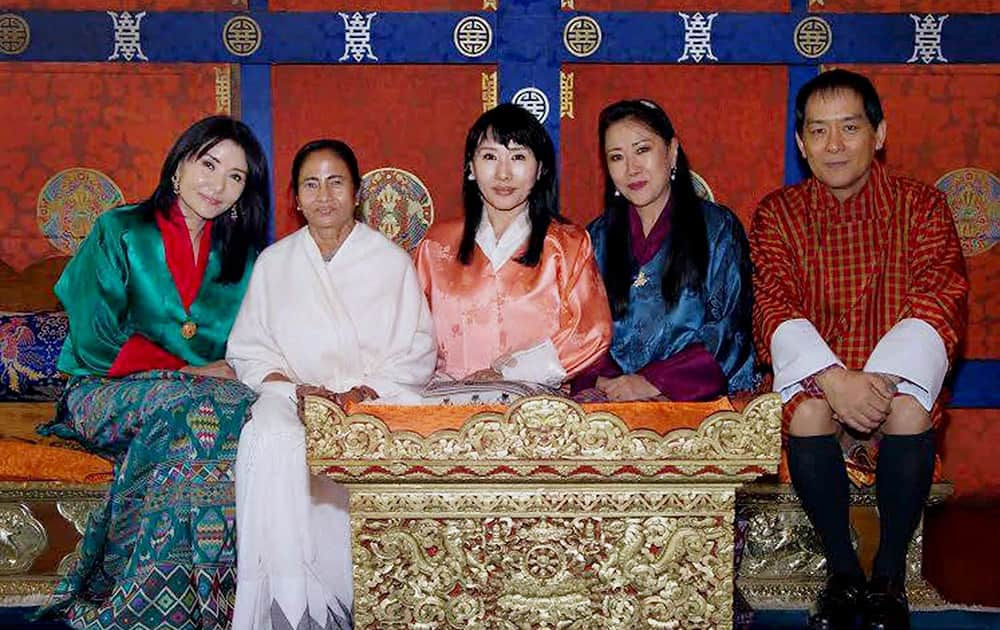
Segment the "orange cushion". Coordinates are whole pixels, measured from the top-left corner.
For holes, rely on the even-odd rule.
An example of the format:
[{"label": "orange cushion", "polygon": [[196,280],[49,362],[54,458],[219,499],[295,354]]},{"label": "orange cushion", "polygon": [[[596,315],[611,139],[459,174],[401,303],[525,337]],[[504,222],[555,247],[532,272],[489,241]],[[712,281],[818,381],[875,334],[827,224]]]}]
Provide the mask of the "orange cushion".
[{"label": "orange cushion", "polygon": [[[603,411],[619,416],[631,430],[648,429],[662,435],[675,428],[696,428],[704,418],[717,411],[734,411],[733,406],[727,398],[707,402],[641,402],[619,403],[588,403],[580,406],[588,413]],[[393,431],[411,431],[425,437],[436,431],[444,429],[458,430],[466,419],[476,413],[485,412],[503,413],[508,408],[504,405],[404,406],[360,403],[347,405],[347,413],[365,413],[378,417]]]},{"label": "orange cushion", "polygon": [[0,481],[57,481],[71,483],[96,484],[110,483],[112,477],[112,464],[104,459],[92,454],[58,447],[29,443],[16,439],[0,438]]}]

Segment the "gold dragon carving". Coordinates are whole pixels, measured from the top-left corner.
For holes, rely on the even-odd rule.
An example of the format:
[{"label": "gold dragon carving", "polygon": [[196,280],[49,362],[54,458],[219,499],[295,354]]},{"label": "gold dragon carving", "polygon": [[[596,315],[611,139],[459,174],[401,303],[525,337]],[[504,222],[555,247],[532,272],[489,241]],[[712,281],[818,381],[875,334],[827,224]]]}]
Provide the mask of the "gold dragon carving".
[{"label": "gold dragon carving", "polygon": [[651,510],[620,513],[581,510],[571,491],[561,495],[563,511],[545,510],[523,513],[495,509],[509,499],[503,489],[484,491],[481,514],[441,512],[434,517],[371,516],[358,509],[365,503],[352,497],[355,576],[355,622],[359,628],[614,628],[657,627],[698,628],[728,627],[732,621],[732,525],[731,510],[682,516],[652,514]]}]

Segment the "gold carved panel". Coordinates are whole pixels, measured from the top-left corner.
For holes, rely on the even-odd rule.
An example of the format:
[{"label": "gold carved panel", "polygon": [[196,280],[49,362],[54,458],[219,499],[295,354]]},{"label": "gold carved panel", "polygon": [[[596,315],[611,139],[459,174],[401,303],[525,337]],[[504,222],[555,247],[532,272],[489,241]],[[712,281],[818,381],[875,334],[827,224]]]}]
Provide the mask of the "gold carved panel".
[{"label": "gold carved panel", "polygon": [[55,572],[60,575],[66,575],[80,558],[80,549],[83,541],[82,537],[85,532],[89,516],[104,505],[99,501],[71,501],[60,501],[56,503],[58,513],[73,525],[75,530],[81,537],[73,551],[66,555],[61,560]]},{"label": "gold carved panel", "polygon": [[45,529],[25,504],[1,503],[0,508],[0,574],[14,574],[26,571],[46,548],[48,540]]},{"label": "gold carved panel", "polygon": [[[738,584],[742,593],[752,607],[759,609],[809,608],[826,580],[826,568],[821,543],[790,485],[776,484],[753,484],[743,487],[740,493],[738,511],[747,524],[746,540],[742,560],[739,567]],[[934,609],[946,604],[937,592],[922,576],[922,559],[923,539],[921,522],[910,545],[907,558],[907,595],[914,609]],[[852,489],[851,504],[853,509],[868,513],[869,520],[877,522],[874,488]],[[852,526],[852,541],[856,548],[874,550],[877,546],[878,530],[866,532]],[[942,502],[951,492],[949,484],[934,484],[927,504]],[[874,536],[875,540],[864,540],[865,535]]]},{"label": "gold carved panel", "polygon": [[668,487],[627,484],[578,488],[561,484],[533,487],[523,485],[458,487],[451,485],[351,486],[355,598],[355,623],[358,628],[487,628],[504,630],[554,628],[593,629],[654,627],[695,629],[729,627],[732,623],[732,576],[734,486],[722,484],[711,487]]},{"label": "gold carved panel", "polygon": [[[622,419],[608,412],[586,413],[577,403],[564,398],[545,396],[524,398],[511,405],[505,413],[484,412],[473,415],[458,430],[439,430],[426,437],[410,431],[393,431],[377,417],[363,413],[346,414],[332,402],[319,396],[306,396],[303,405],[308,461],[314,474],[323,474],[339,482],[366,481],[432,481],[441,479],[479,481],[519,480],[625,481],[657,479],[748,480],[775,471],[780,455],[781,400],[775,393],[756,398],[741,412],[715,412],[703,420],[697,428],[679,428],[662,435],[646,429],[630,429]],[[414,413],[427,413],[426,408],[414,407]]]}]

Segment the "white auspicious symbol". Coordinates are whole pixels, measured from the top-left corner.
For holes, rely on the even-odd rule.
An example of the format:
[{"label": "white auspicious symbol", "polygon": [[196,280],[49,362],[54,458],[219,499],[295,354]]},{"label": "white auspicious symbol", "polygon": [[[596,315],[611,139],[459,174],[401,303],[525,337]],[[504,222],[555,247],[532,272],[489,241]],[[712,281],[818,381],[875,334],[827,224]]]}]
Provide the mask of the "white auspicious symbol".
[{"label": "white auspicious symbol", "polygon": [[453,32],[453,42],[459,52],[463,55],[470,58],[478,57],[486,53],[492,44],[493,34],[490,24],[484,19],[478,16],[467,16],[457,24]]},{"label": "white auspicious symbol", "polygon": [[377,15],[377,11],[365,14],[358,12],[351,14],[339,13],[344,22],[345,30],[345,47],[343,56],[338,61],[345,61],[350,57],[359,62],[366,58],[377,62],[378,58],[373,53],[371,45],[371,26],[372,18]]},{"label": "white auspicious symbol", "polygon": [[526,87],[517,91],[511,100],[511,102],[522,107],[534,115],[540,123],[544,123],[549,113],[550,107],[548,99],[543,91],[535,87]]},{"label": "white auspicious symbol", "polygon": [[141,49],[140,30],[141,19],[147,15],[145,11],[134,14],[124,11],[117,13],[108,10],[106,13],[112,18],[114,31],[114,49],[108,60],[123,58],[127,61],[131,61],[135,58],[145,61],[149,61]]},{"label": "white auspicious symbol", "polygon": [[919,60],[926,64],[936,61],[947,62],[947,59],[943,57],[941,45],[941,33],[944,21],[948,18],[948,14],[938,17],[927,13],[922,19],[919,15],[909,14],[915,24],[914,47],[913,53],[906,63],[912,63]]},{"label": "white auspicious symbol", "polygon": [[704,57],[714,61],[718,61],[711,48],[711,33],[712,23],[719,13],[711,13],[707,17],[698,12],[692,16],[685,13],[678,13],[684,22],[685,29],[684,40],[684,49],[681,57],[676,61],[684,61],[692,59],[697,63],[701,62]]}]

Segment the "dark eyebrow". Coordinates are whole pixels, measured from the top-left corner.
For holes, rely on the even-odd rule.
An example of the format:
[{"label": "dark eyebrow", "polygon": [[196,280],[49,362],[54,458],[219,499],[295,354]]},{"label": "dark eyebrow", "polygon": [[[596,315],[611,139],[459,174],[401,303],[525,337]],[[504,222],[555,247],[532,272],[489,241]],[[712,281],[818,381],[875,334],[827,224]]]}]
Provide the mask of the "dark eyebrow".
[{"label": "dark eyebrow", "polygon": [[[212,159],[216,164],[221,164],[221,161],[215,156],[208,151],[203,154],[203,157],[206,156]],[[247,174],[247,171],[244,169],[234,167],[232,170],[236,171],[245,175]]]},{"label": "dark eyebrow", "polygon": [[845,122],[849,121],[856,120],[863,118],[863,114],[853,114],[837,118],[815,119],[807,119],[806,124],[824,123],[837,122]]}]

